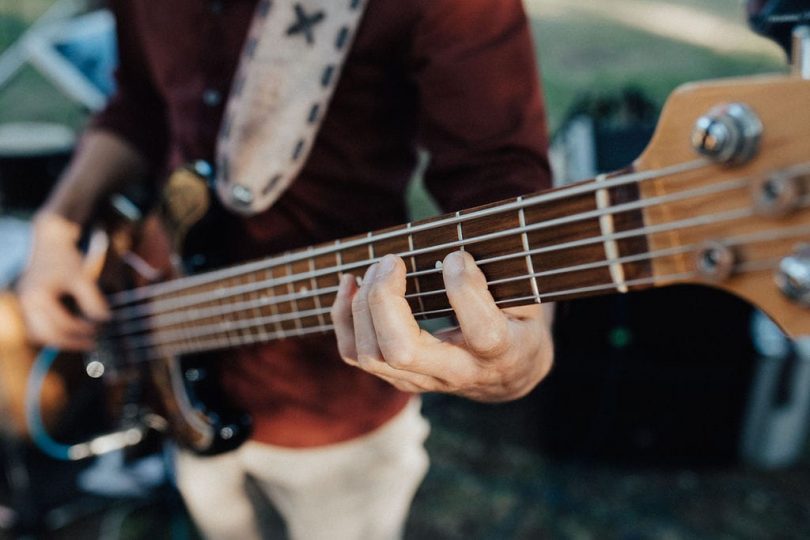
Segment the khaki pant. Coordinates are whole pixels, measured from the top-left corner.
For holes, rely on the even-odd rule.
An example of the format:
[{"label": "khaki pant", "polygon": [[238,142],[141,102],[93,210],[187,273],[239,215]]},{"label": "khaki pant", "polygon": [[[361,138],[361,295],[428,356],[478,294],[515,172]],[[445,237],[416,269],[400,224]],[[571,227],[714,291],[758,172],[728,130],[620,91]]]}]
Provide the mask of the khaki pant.
[{"label": "khaki pant", "polygon": [[420,415],[420,401],[415,398],[400,414],[370,434],[347,442],[309,449],[291,449],[250,442],[227,454],[211,457],[199,457],[186,452],[177,452],[176,461],[177,485],[203,537],[213,540],[246,540],[266,538],[258,529],[255,504],[245,487],[249,476],[276,508],[286,523],[289,537],[294,540],[391,540],[400,538],[412,499],[428,468],[428,457],[423,444],[429,432],[428,422]]}]

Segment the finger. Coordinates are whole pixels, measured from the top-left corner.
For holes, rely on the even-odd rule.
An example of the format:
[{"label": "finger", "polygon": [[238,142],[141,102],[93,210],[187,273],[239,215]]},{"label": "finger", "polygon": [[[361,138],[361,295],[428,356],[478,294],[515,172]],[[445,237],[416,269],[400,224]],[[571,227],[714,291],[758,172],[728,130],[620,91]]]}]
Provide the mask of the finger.
[{"label": "finger", "polygon": [[412,382],[396,377],[392,377],[385,375],[377,374],[375,375],[384,380],[399,390],[408,393],[417,394],[435,391],[439,391],[439,388],[428,388],[415,384]]},{"label": "finger", "polygon": [[30,337],[35,341],[42,344],[55,346],[63,349],[76,350],[87,350],[92,348],[94,344],[94,327],[89,323],[73,317],[57,302],[53,302],[44,294],[39,294],[27,298],[25,313],[26,317],[26,323]]},{"label": "finger", "polygon": [[426,347],[438,341],[428,334],[422,332],[405,297],[406,285],[406,268],[402,259],[393,255],[386,255],[381,261],[368,291],[368,304],[373,322],[377,343],[384,361],[396,369],[403,369],[420,371],[418,364],[419,353]]},{"label": "finger", "polygon": [[26,319],[26,327],[29,340],[33,343],[38,345],[55,347],[62,350],[77,351],[84,351],[91,350],[94,345],[94,340],[90,338],[85,338],[62,334],[55,330],[51,322],[43,319],[35,319],[37,320]]},{"label": "finger", "polygon": [[486,279],[469,254],[461,251],[448,254],[442,265],[444,280],[448,298],[457,318],[466,342],[471,352],[482,358],[494,358],[502,355],[508,350],[510,342],[508,320],[505,314],[499,309],[487,288]]},{"label": "finger", "polygon": [[382,360],[381,353],[377,343],[376,333],[369,307],[369,292],[379,265],[375,264],[368,268],[363,279],[362,285],[352,301],[352,311],[357,359],[361,366],[367,363]]},{"label": "finger", "polygon": [[352,300],[357,291],[355,279],[351,274],[345,274],[341,276],[337,294],[331,309],[330,313],[336,335],[339,352],[344,361],[352,365],[356,365],[357,354],[352,313]]},{"label": "finger", "polygon": [[31,295],[31,313],[38,318],[47,322],[55,334],[54,339],[63,336],[71,336],[91,338],[95,335],[96,330],[94,324],[69,312],[67,308],[48,291],[44,291]]},{"label": "finger", "polygon": [[110,314],[107,302],[97,285],[92,280],[82,277],[73,282],[70,292],[74,298],[82,314],[91,320],[97,322],[102,322],[106,321],[110,318]]},{"label": "finger", "polygon": [[402,390],[412,392],[437,392],[446,391],[448,387],[445,381],[429,375],[403,370],[399,370],[389,365],[383,361],[376,361],[372,360],[361,363],[359,367],[369,373],[385,380],[394,386]]}]

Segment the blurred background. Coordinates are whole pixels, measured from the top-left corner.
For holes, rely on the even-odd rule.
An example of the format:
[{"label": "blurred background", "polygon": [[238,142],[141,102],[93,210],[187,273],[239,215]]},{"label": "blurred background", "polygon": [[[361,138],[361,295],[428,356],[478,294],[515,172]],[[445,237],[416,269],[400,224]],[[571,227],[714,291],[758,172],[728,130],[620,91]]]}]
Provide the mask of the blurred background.
[{"label": "blurred background", "polygon": [[[625,539],[804,538],[810,536],[810,454],[806,445],[810,394],[810,345],[786,341],[772,324],[744,303],[715,291],[682,287],[560,305],[555,326],[557,363],[551,377],[525,399],[505,405],[480,405],[446,396],[425,396],[425,412],[434,427],[428,443],[433,465],[416,498],[406,535],[408,539],[617,538]],[[545,91],[557,183],[571,182],[625,166],[645,147],[667,95],[681,83],[715,78],[787,71],[782,49],[748,29],[742,0],[524,0],[534,33]],[[30,216],[69,157],[78,132],[113,89],[109,70],[116,60],[111,18],[92,1],[0,0],[0,287],[9,285],[25,261]],[[69,467],[52,461],[7,434],[0,449],[5,480],[0,487],[0,537],[85,538],[196,538],[159,454],[125,460],[118,454]],[[435,213],[436,208],[416,177],[409,194],[415,219]]]}]

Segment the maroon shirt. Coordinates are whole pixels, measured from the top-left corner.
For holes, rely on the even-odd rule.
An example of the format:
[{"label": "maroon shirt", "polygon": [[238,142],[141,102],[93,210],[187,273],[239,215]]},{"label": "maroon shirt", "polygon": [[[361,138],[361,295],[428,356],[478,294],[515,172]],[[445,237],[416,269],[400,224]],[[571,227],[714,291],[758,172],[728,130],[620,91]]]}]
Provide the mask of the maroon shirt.
[{"label": "maroon shirt", "polygon": [[[417,161],[417,149],[423,147],[432,155],[424,180],[444,210],[452,211],[549,187],[544,113],[530,32],[520,0],[370,0],[366,12],[311,155],[296,181],[273,207],[254,217],[238,219],[239,256],[255,257],[407,222],[403,195]],[[127,139],[149,159],[157,175],[194,159],[211,160],[228,91],[256,0],[110,0],[118,22],[120,60],[118,92],[93,124]],[[326,444],[352,438],[377,427],[401,409],[408,398],[385,383],[345,364],[338,357],[333,335],[284,341],[230,352],[235,359],[223,371],[223,386],[237,402],[255,415],[255,438],[264,442],[296,447]],[[292,13],[271,12],[271,16],[283,16],[295,21]]]}]

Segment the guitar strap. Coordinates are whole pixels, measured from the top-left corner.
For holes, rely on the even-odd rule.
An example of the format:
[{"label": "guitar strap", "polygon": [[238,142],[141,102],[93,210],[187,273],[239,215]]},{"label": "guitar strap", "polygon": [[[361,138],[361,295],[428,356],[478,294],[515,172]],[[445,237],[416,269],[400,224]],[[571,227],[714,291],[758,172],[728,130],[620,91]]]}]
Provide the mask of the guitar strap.
[{"label": "guitar strap", "polygon": [[311,150],[330,101],[365,7],[365,0],[259,0],[230,93],[217,143],[217,193],[226,206],[239,213],[249,215],[264,211],[277,200],[300,172]]}]

